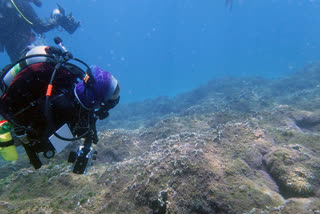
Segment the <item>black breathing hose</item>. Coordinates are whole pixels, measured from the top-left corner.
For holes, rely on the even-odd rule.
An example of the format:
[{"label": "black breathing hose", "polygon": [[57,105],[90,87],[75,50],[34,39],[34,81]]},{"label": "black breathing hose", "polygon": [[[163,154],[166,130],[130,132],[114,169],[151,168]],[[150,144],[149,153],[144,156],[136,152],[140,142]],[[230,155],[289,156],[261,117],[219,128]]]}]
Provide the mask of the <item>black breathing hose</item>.
[{"label": "black breathing hose", "polygon": [[[82,64],[90,71],[90,67],[83,61],[79,59],[75,58],[73,58],[71,54],[68,54],[68,52],[61,43],[63,41],[58,37],[55,38],[55,43],[61,47],[64,51],[65,56],[68,56],[61,61],[59,61],[56,57],[45,54],[35,54],[23,57],[18,60],[9,67],[8,67],[6,72],[5,72],[0,76],[1,80],[13,67],[22,62],[30,58],[37,57],[45,57],[50,59],[56,64],[55,66],[48,85],[45,102],[45,116],[48,120],[49,124],[51,124],[52,120],[50,112],[50,97],[52,92],[53,86],[52,84],[54,80],[56,73],[60,68],[63,64],[72,59]],[[62,140],[69,141],[73,141],[78,140],[84,137],[89,133],[91,129],[88,125],[88,130],[81,135],[77,137],[73,138],[66,138],[61,136],[55,132],[53,134],[58,138]],[[7,120],[11,123],[17,127],[20,127],[26,130],[27,128],[22,125],[18,124],[5,114],[3,114],[6,120]],[[84,75],[86,73],[80,69]],[[88,123],[90,123],[89,120]]]},{"label": "black breathing hose", "polygon": [[[58,71],[63,64],[69,60],[70,59],[66,59],[66,60],[57,63],[54,69],[49,82],[46,95],[45,104],[45,117],[47,118],[49,126],[48,128],[52,128],[50,126],[51,123],[52,125],[52,119],[50,111],[49,112],[50,106],[50,99],[53,87],[53,81],[57,71]],[[71,138],[66,138],[61,136],[55,131],[54,130],[53,135],[62,140],[67,141],[73,141],[78,140],[86,136],[90,131],[91,130],[89,126],[88,129],[88,130],[81,135],[77,137]],[[82,61],[78,59],[73,59],[83,64],[88,68],[90,67],[85,63]],[[88,122],[89,124],[89,121]]]}]

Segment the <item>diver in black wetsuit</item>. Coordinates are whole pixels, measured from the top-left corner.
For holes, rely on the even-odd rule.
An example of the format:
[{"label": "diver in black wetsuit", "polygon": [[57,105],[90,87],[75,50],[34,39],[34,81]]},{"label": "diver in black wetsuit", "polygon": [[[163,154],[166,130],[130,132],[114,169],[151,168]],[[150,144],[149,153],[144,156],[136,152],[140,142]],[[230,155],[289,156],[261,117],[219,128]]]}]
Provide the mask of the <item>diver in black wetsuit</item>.
[{"label": "diver in black wetsuit", "polygon": [[40,0],[0,0],[0,52],[4,52],[4,49],[10,58],[11,62],[18,60],[23,53],[23,50],[34,42],[36,38],[36,34],[41,34],[49,31],[61,25],[68,33],[72,34],[78,27],[80,23],[74,20],[72,15],[65,16],[63,8],[58,5],[59,9],[54,10],[53,16],[51,18],[48,22],[45,22],[40,19],[35,12],[30,3],[31,2],[38,7],[42,6]]},{"label": "diver in black wetsuit", "polygon": [[[31,163],[37,170],[42,164],[38,154],[43,153],[44,157],[51,158],[65,147],[65,141],[84,139],[84,144],[75,152],[71,152],[68,161],[73,164],[72,171],[78,174],[86,174],[97,152],[93,151],[91,145],[99,143],[96,128],[96,121],[105,119],[109,115],[108,111],[118,104],[120,97],[120,87],[117,80],[108,72],[103,70],[97,66],[90,66],[75,57],[62,46],[60,37],[55,39],[60,48],[49,46],[39,46],[33,47],[18,61],[4,68],[0,74],[0,113],[12,126],[12,136],[4,135],[0,140],[0,149],[2,144],[8,151],[0,151],[0,155],[9,161],[17,159],[17,154],[5,147],[11,146],[12,137],[23,145]],[[0,121],[0,134],[10,134],[10,127],[5,127],[6,121]],[[77,62],[85,66],[86,72],[71,62]]]}]

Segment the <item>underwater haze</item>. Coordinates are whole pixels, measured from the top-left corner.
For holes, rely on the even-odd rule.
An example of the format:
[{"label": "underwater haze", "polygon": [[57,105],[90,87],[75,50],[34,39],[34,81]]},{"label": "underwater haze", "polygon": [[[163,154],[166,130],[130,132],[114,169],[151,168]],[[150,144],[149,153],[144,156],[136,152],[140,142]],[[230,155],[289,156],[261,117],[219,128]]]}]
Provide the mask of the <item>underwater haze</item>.
[{"label": "underwater haze", "polygon": [[[60,36],[64,41],[64,45],[77,57],[90,64],[95,64],[111,72],[119,80],[121,87],[121,102],[125,103],[163,96],[171,97],[190,90],[212,79],[227,76],[238,76],[245,77],[249,76],[276,77],[284,76],[309,63],[316,61],[320,58],[320,0],[233,0],[232,10],[226,6],[224,0],[134,0],[59,0],[59,4],[64,7],[67,13],[72,12],[76,19],[81,20],[81,26],[73,35],[57,30],[45,34],[46,41],[53,46],[53,36]],[[55,1],[43,1],[42,8],[35,8],[42,18],[49,17],[52,10],[56,8]],[[4,54],[0,54],[1,67],[9,63],[9,58]]]},{"label": "underwater haze", "polygon": [[[24,140],[19,122],[12,133],[19,152],[19,158],[12,162],[0,160],[0,213],[115,214],[275,214],[320,213],[320,0],[57,0],[67,13],[72,12],[75,18],[81,21],[81,25],[72,36],[60,29],[45,33],[44,38],[48,45],[54,45],[53,38],[57,36],[63,38],[63,43],[74,56],[90,65],[96,65],[111,72],[121,85],[120,103],[107,113],[110,102],[95,112],[90,111],[87,118],[85,111],[67,100],[74,95],[63,91],[67,96],[52,96],[52,109],[49,101],[50,89],[45,99],[35,100],[24,106],[24,95],[19,88],[2,99],[2,112],[14,112],[12,117],[22,118],[28,141]],[[77,138],[84,137],[84,143],[77,139],[64,149],[65,142],[44,138],[64,121],[64,117]],[[0,142],[3,154],[12,154],[12,138],[3,122]],[[43,1],[42,8],[34,8],[44,20],[56,6],[56,1]],[[6,54],[0,54],[0,64],[4,66],[10,62]],[[32,167],[40,154],[43,165],[38,170]],[[65,125],[55,132],[66,136]],[[22,109],[11,106],[5,103],[21,103]],[[86,175],[76,174],[85,167]],[[57,145],[56,153],[53,158],[53,144]],[[97,118],[102,119],[97,121],[97,133],[94,125]],[[23,117],[19,115],[25,112],[29,115]]]}]

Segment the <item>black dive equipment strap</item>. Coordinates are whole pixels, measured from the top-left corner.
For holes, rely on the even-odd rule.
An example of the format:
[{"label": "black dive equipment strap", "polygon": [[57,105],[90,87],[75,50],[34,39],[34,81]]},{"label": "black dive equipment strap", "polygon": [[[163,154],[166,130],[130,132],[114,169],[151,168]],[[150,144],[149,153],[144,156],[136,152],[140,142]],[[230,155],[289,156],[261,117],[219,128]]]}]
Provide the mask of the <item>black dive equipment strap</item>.
[{"label": "black dive equipment strap", "polygon": [[1,142],[0,145],[0,147],[6,147],[14,145],[14,141],[12,140],[10,140],[6,142]]},{"label": "black dive equipment strap", "polygon": [[[55,43],[64,48],[58,49],[60,48],[50,47],[48,50],[48,54],[36,54],[23,57],[14,63],[9,66],[5,68],[6,70],[0,74],[0,78],[2,82],[1,87],[4,95],[7,89],[7,88],[3,81],[3,79],[10,70],[17,64],[21,64],[21,68],[22,67],[26,66],[26,60],[31,58],[38,57],[45,57],[55,64],[53,72],[50,79],[46,93],[45,106],[45,116],[47,119],[49,127],[52,126],[52,119],[50,109],[50,99],[52,94],[53,84],[54,79],[58,70],[63,66],[70,60],[76,61],[84,65],[87,69],[87,71],[91,71],[89,67],[86,63],[79,59],[73,58],[72,54],[67,51],[61,44],[62,40],[56,36]],[[88,125],[88,130],[79,136],[72,138],[66,138],[60,135],[55,132],[53,134],[58,138],[62,140],[69,141],[73,141],[78,140],[86,136],[90,131],[91,127],[92,126]],[[26,129],[26,127],[23,127],[15,121],[8,115],[7,115],[2,112],[4,118],[17,127]],[[84,76],[85,72],[81,69],[79,69]],[[91,73],[89,74],[92,78],[89,79],[94,79]]]},{"label": "black dive equipment strap", "polygon": [[[69,63],[70,59],[76,61],[83,65],[87,68],[87,73],[75,65],[73,65],[79,69],[76,70],[82,74],[78,76],[83,76],[86,74],[90,77],[91,81],[95,81],[88,65],[83,61],[73,57],[62,44],[62,40],[59,38],[55,38],[55,43],[61,47],[59,48],[51,47],[45,51],[49,54],[36,54],[23,57],[11,65],[6,67],[5,69],[0,75],[1,80],[0,85],[3,92],[1,96],[6,93],[10,85],[5,85],[4,78],[17,64],[22,67],[27,66],[27,60],[36,57],[44,57],[50,61],[54,66],[46,92],[46,95],[44,107],[44,115],[47,121],[47,133],[45,136],[51,135],[53,130],[53,135],[62,140],[67,141],[74,141],[85,137],[85,142],[74,163],[74,172],[81,174],[87,170],[90,162],[94,155],[91,145],[97,143],[98,139],[95,124],[97,119],[93,110],[88,112],[87,127],[81,127],[81,131],[75,134],[79,137],[67,138],[60,136],[53,128],[53,121],[51,109],[51,99],[52,91],[54,87],[53,83],[57,72],[59,72],[60,68],[73,64]],[[54,156],[54,148],[48,139],[39,139],[29,143],[24,143],[22,144],[29,158],[31,163],[36,169],[40,168],[42,164],[37,153],[43,152],[45,157],[50,158]],[[20,128],[26,131],[30,131],[30,129],[20,124],[4,112],[0,107],[2,116],[17,128]],[[20,110],[19,112],[24,110]]]}]

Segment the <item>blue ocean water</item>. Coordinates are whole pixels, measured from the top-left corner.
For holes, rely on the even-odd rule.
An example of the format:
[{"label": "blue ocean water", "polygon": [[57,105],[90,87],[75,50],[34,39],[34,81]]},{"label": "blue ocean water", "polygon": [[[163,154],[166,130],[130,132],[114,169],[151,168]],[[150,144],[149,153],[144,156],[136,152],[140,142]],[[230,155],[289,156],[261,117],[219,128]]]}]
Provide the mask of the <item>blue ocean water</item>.
[{"label": "blue ocean water", "polygon": [[[113,73],[120,83],[121,87],[121,102],[128,102],[137,101],[164,95],[171,96],[190,90],[212,79],[227,76],[250,76],[277,77],[286,75],[307,64],[317,61],[320,57],[320,0],[233,0],[233,6],[231,11],[226,6],[224,0],[134,0],[61,0],[56,1],[63,6],[67,12],[72,12],[75,17],[81,21],[81,26],[73,35],[57,30],[45,34],[48,44],[53,44],[52,37],[60,36],[68,48],[74,55],[90,64],[95,64]],[[52,10],[56,8],[55,1],[43,1],[43,8],[35,8],[41,18],[48,17]],[[0,54],[1,67],[9,63],[8,57],[4,54]]]}]

